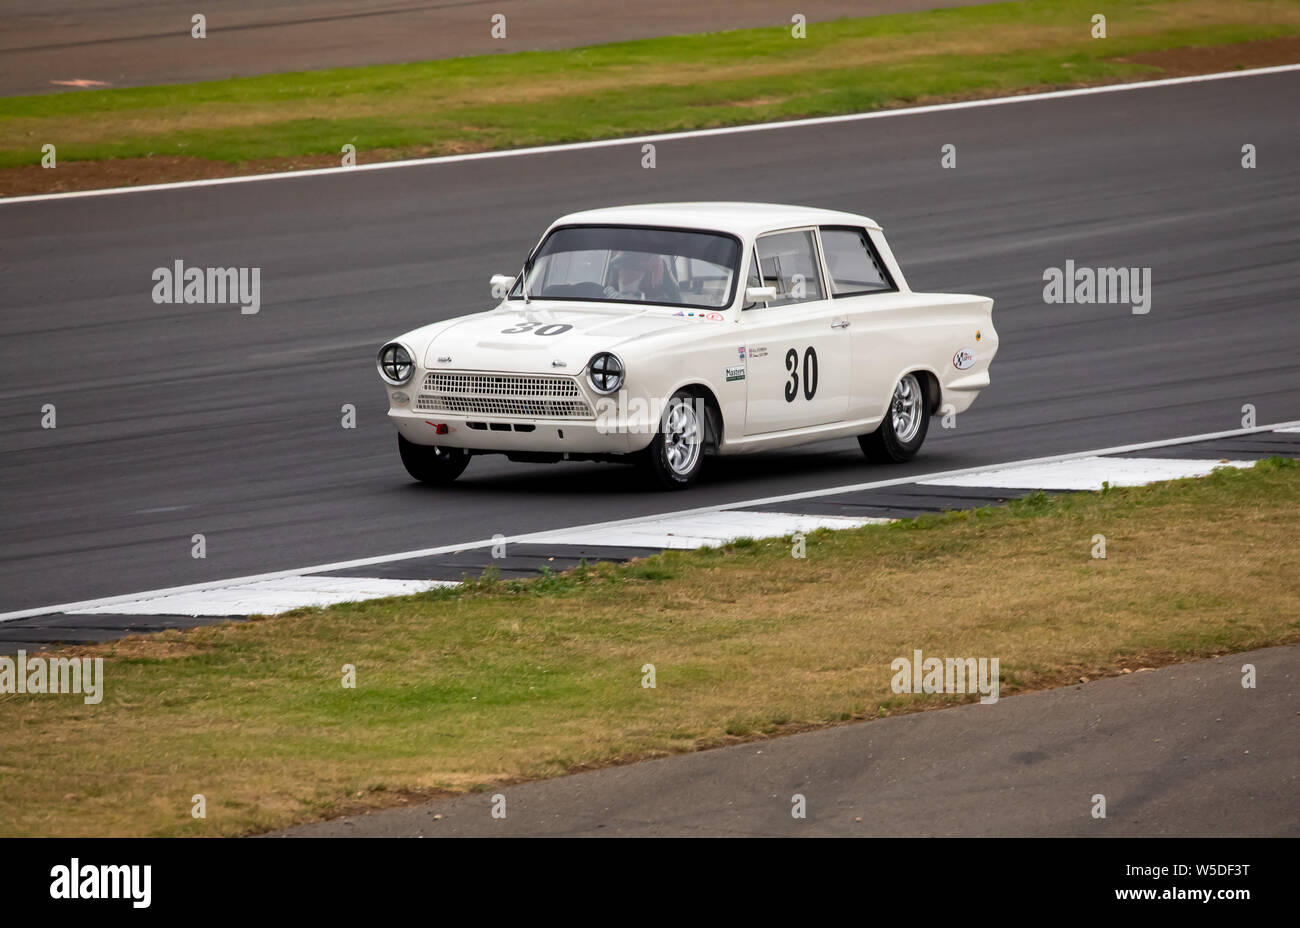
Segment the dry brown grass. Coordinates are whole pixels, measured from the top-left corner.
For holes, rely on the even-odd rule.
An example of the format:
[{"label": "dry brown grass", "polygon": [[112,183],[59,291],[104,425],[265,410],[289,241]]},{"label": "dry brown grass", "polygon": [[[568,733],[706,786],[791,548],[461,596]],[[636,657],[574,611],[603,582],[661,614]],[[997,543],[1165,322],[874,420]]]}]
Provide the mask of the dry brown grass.
[{"label": "dry brown grass", "polygon": [[[741,543],[722,551],[674,554],[618,568],[608,565],[523,587],[482,584],[464,591],[358,604],[78,649],[105,657],[106,690],[99,707],[61,696],[0,696],[0,831],[7,834],[236,834],[458,791],[960,701],[963,696],[900,696],[890,691],[891,661],[919,648],[928,656],[1000,658],[1003,694],[1300,639],[1300,588],[1293,518],[1300,504],[1300,469],[1293,464],[1100,495],[1084,495],[901,525],[811,536],[807,560],[793,559],[787,541]],[[190,796],[207,795],[208,820],[189,818]],[[1089,557],[1094,533],[1107,535],[1107,560]],[[357,665],[358,689],[339,685],[342,664]],[[644,663],[656,666],[657,688],[640,687]]]}]

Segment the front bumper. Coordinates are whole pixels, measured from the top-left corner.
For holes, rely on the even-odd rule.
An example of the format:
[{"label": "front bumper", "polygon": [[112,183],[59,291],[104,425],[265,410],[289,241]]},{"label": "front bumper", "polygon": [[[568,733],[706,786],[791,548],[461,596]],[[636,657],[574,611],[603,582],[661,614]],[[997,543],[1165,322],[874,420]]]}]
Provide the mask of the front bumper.
[{"label": "front bumper", "polygon": [[466,417],[442,413],[424,413],[392,406],[387,414],[402,436],[415,444],[459,448],[491,452],[601,454],[625,454],[639,451],[648,445],[654,434],[608,428],[595,420],[529,419],[494,417]]}]

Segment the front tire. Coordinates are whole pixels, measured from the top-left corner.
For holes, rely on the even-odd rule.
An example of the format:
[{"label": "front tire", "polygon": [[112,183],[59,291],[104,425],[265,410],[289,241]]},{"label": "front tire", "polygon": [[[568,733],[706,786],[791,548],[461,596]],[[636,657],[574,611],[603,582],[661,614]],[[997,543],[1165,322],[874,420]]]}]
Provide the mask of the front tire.
[{"label": "front tire", "polygon": [[925,439],[930,418],[930,402],[923,380],[913,373],[907,373],[897,383],[884,419],[874,432],[859,437],[859,444],[868,459],[876,463],[902,463],[915,457]]},{"label": "front tire", "polygon": [[409,441],[399,434],[398,439],[400,457],[408,473],[417,480],[432,485],[444,485],[453,482],[467,467],[471,455],[464,449],[419,445]]},{"label": "front tire", "polygon": [[705,443],[705,418],[702,400],[690,393],[679,391],[671,397],[655,437],[641,455],[641,464],[652,485],[665,489],[683,489],[694,482],[702,469]]}]

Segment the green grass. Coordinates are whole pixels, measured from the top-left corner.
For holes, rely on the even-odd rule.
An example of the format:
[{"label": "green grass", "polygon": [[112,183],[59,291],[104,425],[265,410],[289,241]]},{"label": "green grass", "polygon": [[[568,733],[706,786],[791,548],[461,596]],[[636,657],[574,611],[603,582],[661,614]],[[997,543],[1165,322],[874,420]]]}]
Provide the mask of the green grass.
[{"label": "green grass", "polygon": [[[1296,573],[1295,513],[1300,507],[1300,463],[1275,458],[1247,471],[1221,470],[1204,479],[1057,497],[1035,496],[1000,507],[807,536],[807,558],[793,558],[789,539],[751,540],[704,551],[674,552],[622,566],[602,564],[522,582],[488,575],[454,590],[291,613],[274,618],[134,638],[70,651],[106,659],[103,702],[90,707],[74,696],[0,695],[0,835],[235,835],[395,803],[856,719],[953,704],[970,697],[894,694],[890,661],[919,647],[928,655],[999,657],[1004,694],[1165,663],[1300,640],[1300,577]],[[208,819],[189,817],[191,795],[207,797]],[[1107,559],[1090,557],[1095,532],[1107,535]],[[357,688],[340,686],[344,664],[356,666]],[[655,665],[656,688],[641,687],[645,664]]]},{"label": "green grass", "polygon": [[1300,4],[1293,0],[1155,0],[1104,4],[1109,37],[1091,39],[1089,18],[1101,9],[1094,0],[1035,0],[809,24],[807,39],[792,39],[787,26],[602,45],[571,50],[504,54],[415,63],[262,76],[173,86],[114,89],[0,99],[0,168],[39,164],[41,144],[55,143],[61,162],[168,155],[235,163],[338,153],[345,142],[357,146],[360,161],[419,154],[501,148],[860,111],[919,101],[1128,79],[1160,73],[1154,66],[1115,60],[1161,49],[1238,43],[1300,34]]}]

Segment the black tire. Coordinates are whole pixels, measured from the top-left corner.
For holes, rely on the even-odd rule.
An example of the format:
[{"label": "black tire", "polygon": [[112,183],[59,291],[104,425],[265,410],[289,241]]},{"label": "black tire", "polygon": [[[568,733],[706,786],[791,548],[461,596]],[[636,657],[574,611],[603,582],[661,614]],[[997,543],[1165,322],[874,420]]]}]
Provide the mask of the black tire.
[{"label": "black tire", "polygon": [[[640,453],[640,466],[648,481],[652,486],[664,489],[684,489],[694,482],[703,468],[704,452],[707,442],[707,418],[703,400],[688,392],[679,391],[670,398],[659,427],[649,446]],[[686,431],[693,426],[693,445]]]},{"label": "black tire", "polygon": [[[925,377],[908,373],[896,384],[886,415],[876,430],[867,435],[859,436],[860,447],[868,459],[875,463],[900,463],[913,459],[925,440],[931,415],[930,411],[931,401]],[[915,417],[914,422],[905,414],[910,410]]]},{"label": "black tire", "polygon": [[444,485],[453,482],[467,467],[471,455],[464,449],[419,445],[409,441],[399,434],[398,439],[400,456],[403,464],[410,476],[422,482],[433,485]]}]

